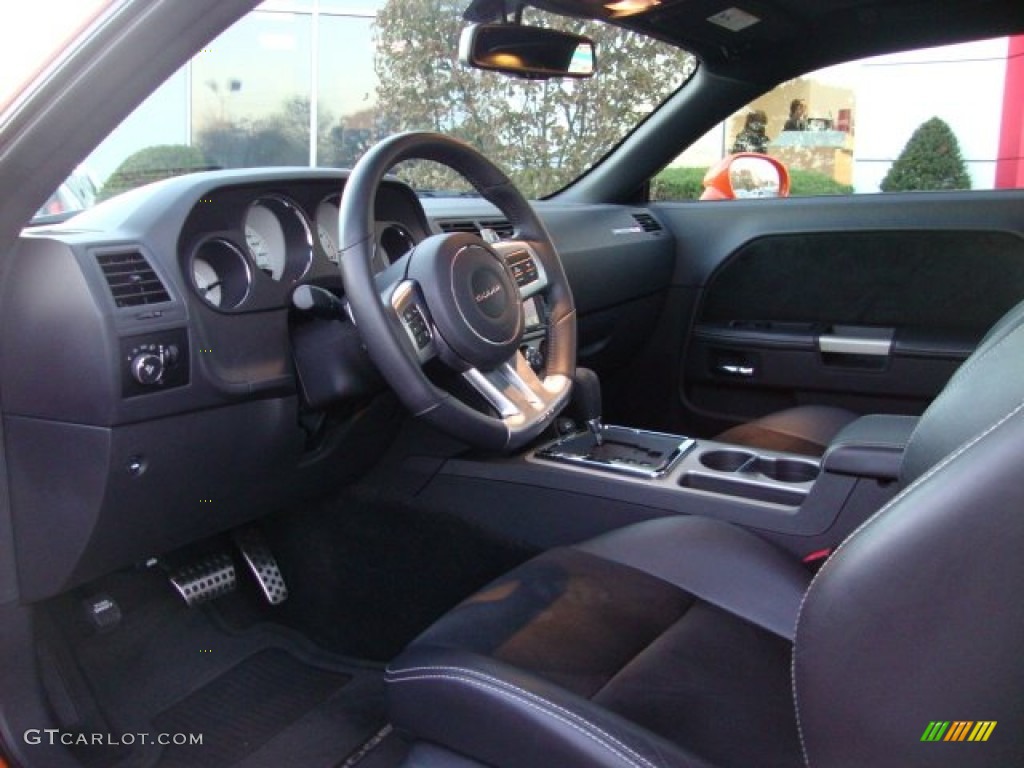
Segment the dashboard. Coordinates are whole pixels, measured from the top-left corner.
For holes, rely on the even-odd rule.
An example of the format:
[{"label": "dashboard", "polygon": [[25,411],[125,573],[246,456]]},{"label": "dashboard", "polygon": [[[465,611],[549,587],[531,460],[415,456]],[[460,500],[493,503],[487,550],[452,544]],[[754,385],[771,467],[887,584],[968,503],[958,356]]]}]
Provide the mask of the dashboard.
[{"label": "dashboard", "polygon": [[[196,173],[135,189],[59,224],[25,230],[5,266],[9,273],[0,302],[0,386],[19,585],[23,599],[42,599],[104,574],[317,497],[369,470],[393,438],[404,415],[375,372],[354,324],[344,315],[327,321],[295,310],[291,294],[301,285],[316,286],[341,298],[339,206],[347,172],[323,169],[253,169]],[[540,205],[573,285],[584,343],[609,360],[630,352],[617,338],[619,307],[640,299],[656,310],[656,294],[669,280],[674,259],[671,237],[637,227],[636,212],[627,207]],[[408,185],[388,178],[375,199],[376,267],[381,271],[423,239],[442,232],[490,230],[506,238],[513,230],[492,205],[481,199],[418,199]],[[527,343],[535,353],[543,343],[545,306],[540,296],[529,298]]]}]

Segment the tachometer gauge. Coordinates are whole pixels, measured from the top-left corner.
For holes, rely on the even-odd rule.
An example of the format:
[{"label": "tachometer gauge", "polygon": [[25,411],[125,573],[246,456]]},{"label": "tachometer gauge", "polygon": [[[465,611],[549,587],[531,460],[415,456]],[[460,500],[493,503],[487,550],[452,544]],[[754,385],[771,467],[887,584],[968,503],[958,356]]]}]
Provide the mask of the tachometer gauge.
[{"label": "tachometer gauge", "polygon": [[223,282],[220,276],[208,262],[201,258],[197,257],[192,261],[192,275],[196,289],[202,299],[210,304],[217,307],[221,306]]},{"label": "tachometer gauge", "polygon": [[251,268],[240,250],[225,239],[213,238],[202,241],[191,254],[186,271],[190,278],[196,293],[205,303],[219,310],[224,311],[235,309],[244,302],[248,295],[252,284]]},{"label": "tachometer gauge", "polygon": [[331,200],[324,200],[319,205],[316,212],[316,219],[319,239],[327,258],[335,264],[339,263],[339,253],[336,241],[339,225],[339,209],[337,203]]}]

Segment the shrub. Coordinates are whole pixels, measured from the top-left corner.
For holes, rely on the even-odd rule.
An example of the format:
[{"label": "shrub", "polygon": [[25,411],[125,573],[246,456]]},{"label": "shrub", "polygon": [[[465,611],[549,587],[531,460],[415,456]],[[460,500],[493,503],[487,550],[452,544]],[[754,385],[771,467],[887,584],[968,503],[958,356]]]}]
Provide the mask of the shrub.
[{"label": "shrub", "polygon": [[[666,168],[651,181],[651,200],[674,200],[679,201],[699,199],[703,191],[702,180],[708,168]],[[791,183],[790,196],[802,196],[848,194],[853,192],[853,186],[842,184],[820,172],[806,170],[790,169]]]},{"label": "shrub", "polygon": [[937,117],[933,117],[917,128],[881,183],[880,188],[884,192],[897,191],[971,189],[971,183],[956,136],[948,125]]},{"label": "shrub", "polygon": [[831,177],[820,172],[796,169],[790,169],[790,179],[791,183],[790,196],[799,196],[832,195],[849,194],[854,192],[852,185],[843,184],[836,181]]},{"label": "shrub", "polygon": [[196,171],[205,170],[209,168],[204,155],[197,147],[185,145],[155,145],[138,151],[127,157],[107,179],[98,197],[99,200],[104,200],[134,188],[156,181]]},{"label": "shrub", "polygon": [[651,186],[651,200],[675,201],[692,200],[699,199],[703,191],[702,180],[708,169],[704,168],[675,167],[665,169],[652,179]]}]

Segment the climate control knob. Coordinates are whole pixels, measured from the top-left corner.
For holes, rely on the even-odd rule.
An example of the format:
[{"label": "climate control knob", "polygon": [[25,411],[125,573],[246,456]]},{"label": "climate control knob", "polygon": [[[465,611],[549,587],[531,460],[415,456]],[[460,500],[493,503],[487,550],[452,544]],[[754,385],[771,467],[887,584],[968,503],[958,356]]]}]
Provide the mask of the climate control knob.
[{"label": "climate control knob", "polygon": [[159,384],[165,372],[165,364],[161,356],[150,352],[144,352],[135,356],[131,362],[131,372],[134,379],[140,384],[150,386]]}]

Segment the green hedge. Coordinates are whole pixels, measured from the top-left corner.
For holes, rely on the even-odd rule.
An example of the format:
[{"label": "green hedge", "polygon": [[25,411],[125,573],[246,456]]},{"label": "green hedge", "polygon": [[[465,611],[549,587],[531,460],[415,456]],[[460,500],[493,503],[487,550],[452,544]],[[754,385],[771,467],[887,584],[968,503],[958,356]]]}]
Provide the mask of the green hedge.
[{"label": "green hedge", "polygon": [[98,199],[104,200],[134,188],[156,181],[210,168],[202,151],[196,147],[185,145],[155,145],[138,151],[127,157],[104,183]]},{"label": "green hedge", "polygon": [[[651,200],[675,200],[679,201],[699,199],[703,191],[702,180],[708,168],[667,168],[652,179],[651,192]],[[791,196],[803,196],[853,194],[853,186],[838,183],[830,177],[819,172],[795,169],[790,169]]]}]

